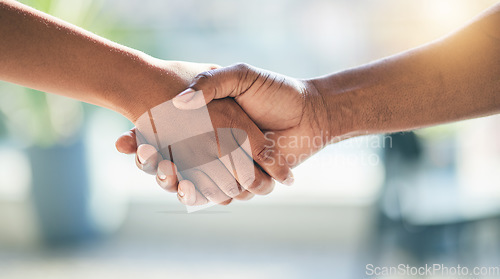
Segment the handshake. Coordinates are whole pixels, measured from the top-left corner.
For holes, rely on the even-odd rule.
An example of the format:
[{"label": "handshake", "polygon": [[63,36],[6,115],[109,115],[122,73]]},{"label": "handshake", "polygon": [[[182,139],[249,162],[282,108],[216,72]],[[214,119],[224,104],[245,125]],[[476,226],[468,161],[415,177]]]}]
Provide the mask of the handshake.
[{"label": "handshake", "polygon": [[[291,169],[321,149],[336,136],[342,135],[343,131],[339,125],[333,128],[330,122],[331,114],[326,97],[322,96],[312,80],[298,80],[243,64],[221,68],[211,65],[177,62],[177,68],[184,73],[192,73],[183,82],[191,81],[187,89],[174,97],[171,91],[166,93],[174,98],[150,108],[134,121],[137,127],[121,136],[116,143],[117,150],[124,153],[136,153],[136,164],[143,171],[155,175],[157,183],[166,191],[176,192],[179,200],[187,206],[199,206],[213,204],[228,204],[233,200],[249,200],[256,194],[265,195],[273,190],[274,180],[289,186],[294,180]],[[208,70],[195,75],[200,68]]]},{"label": "handshake", "polygon": [[0,1],[0,79],[46,92],[61,95],[118,111],[137,126],[117,140],[116,148],[123,153],[136,153],[137,166],[147,173],[155,174],[158,184],[167,191],[176,192],[181,202],[190,206],[203,206],[211,203],[228,204],[234,199],[247,200],[258,194],[268,194],[273,190],[274,180],[287,185],[293,184],[292,169],[328,144],[359,135],[403,131],[439,124],[500,113],[500,4],[495,5],[474,19],[460,30],[439,40],[372,63],[318,78],[303,80],[295,79],[240,63],[223,69],[215,65],[160,60],[110,41],[15,1]]}]

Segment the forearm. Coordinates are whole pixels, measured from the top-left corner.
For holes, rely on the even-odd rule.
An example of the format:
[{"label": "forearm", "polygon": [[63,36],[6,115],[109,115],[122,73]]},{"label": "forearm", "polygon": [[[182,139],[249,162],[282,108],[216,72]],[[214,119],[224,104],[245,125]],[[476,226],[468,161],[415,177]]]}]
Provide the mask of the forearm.
[{"label": "forearm", "polygon": [[138,51],[117,44],[77,27],[16,2],[10,1],[1,1],[0,6],[0,79],[43,91],[62,95],[118,111],[133,121],[136,116],[145,110],[147,96],[140,96],[157,89],[158,82],[171,73],[160,66],[158,61]]},{"label": "forearm", "polygon": [[[382,133],[409,130],[454,121],[500,113],[500,4],[475,20],[468,26],[446,38],[428,45],[393,56],[367,65],[313,80],[314,84],[325,98],[330,114],[329,123],[341,120],[348,123],[340,129],[340,133],[349,133],[353,135],[371,133]],[[331,130],[339,129],[336,123]]]}]

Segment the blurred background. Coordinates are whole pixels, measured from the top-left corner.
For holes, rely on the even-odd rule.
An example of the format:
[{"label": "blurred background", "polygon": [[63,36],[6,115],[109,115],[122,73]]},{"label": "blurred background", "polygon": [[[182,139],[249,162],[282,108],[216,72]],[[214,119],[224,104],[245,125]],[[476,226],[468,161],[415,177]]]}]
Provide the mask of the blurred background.
[{"label": "blurred background", "polygon": [[[365,266],[444,264],[451,266],[500,266],[500,116],[495,116],[425,129],[410,133],[356,138],[329,147],[295,169],[296,184],[292,187],[278,185],[270,195],[190,214],[178,202],[175,195],[164,192],[151,177],[136,169],[133,157],[120,154],[114,148],[114,140],[132,125],[116,113],[67,99],[0,82],[0,278],[257,278],[367,278]],[[492,0],[256,0],[252,1],[140,0],[123,1],[113,0],[27,0],[22,2],[87,29],[97,34],[163,59],[212,62],[222,65],[244,62],[298,78],[314,77],[352,67],[426,43],[453,31],[496,2]]]}]

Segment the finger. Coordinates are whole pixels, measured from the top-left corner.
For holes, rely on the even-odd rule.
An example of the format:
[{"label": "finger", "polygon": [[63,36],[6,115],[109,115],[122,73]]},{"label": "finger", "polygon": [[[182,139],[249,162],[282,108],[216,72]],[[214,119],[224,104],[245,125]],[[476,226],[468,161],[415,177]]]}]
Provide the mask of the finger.
[{"label": "finger", "polygon": [[188,206],[195,206],[207,204],[209,201],[199,192],[191,181],[187,180],[181,180],[178,185],[178,194],[177,196],[180,202]]},{"label": "finger", "polygon": [[179,181],[178,186],[178,194],[177,196],[180,202],[188,206],[196,206],[203,205],[209,203],[209,200],[207,199],[199,192],[191,181],[183,179],[182,175],[179,173],[177,173]]},{"label": "finger", "polygon": [[214,99],[221,99],[227,97],[236,97],[243,93],[251,86],[252,82],[257,79],[259,75],[258,71],[252,70],[253,68],[246,64],[241,63],[227,67],[208,71],[198,74],[189,88],[179,94],[172,99],[174,106],[180,109],[195,109],[205,105]]},{"label": "finger", "polygon": [[178,190],[178,186],[177,188],[178,183],[177,176],[177,170],[175,164],[168,160],[162,160],[158,165],[156,178],[158,185],[164,189],[169,192],[177,192]]},{"label": "finger", "polygon": [[[217,105],[226,106],[228,109],[233,108],[227,115],[241,115],[241,117],[233,117],[231,123],[232,128],[217,128],[217,138],[220,152],[219,157],[229,170],[233,170],[227,163],[228,159],[223,158],[227,156],[235,166],[235,177],[238,177],[238,181],[242,184],[251,179],[254,174],[252,166],[248,161],[251,157],[265,172],[278,181],[286,185],[291,185],[294,179],[291,170],[282,154],[275,150],[275,145],[270,144],[260,129],[251,120],[240,107],[234,107],[229,103],[233,100],[226,99],[217,101]],[[244,151],[249,159],[240,154]]]},{"label": "finger", "polygon": [[232,170],[232,174],[237,180],[239,184],[243,189],[250,190],[251,193],[262,195],[270,193],[274,187],[274,180],[257,165],[253,163],[253,161],[245,152],[242,148],[238,148],[230,154],[232,156],[225,156],[219,159],[224,164],[228,170]]},{"label": "finger", "polygon": [[136,156],[136,164],[138,168],[149,174],[156,174],[157,170],[158,163],[162,160],[161,154],[158,153],[154,146],[147,144],[142,144],[138,146]]},{"label": "finger", "polygon": [[226,167],[221,161],[215,161],[210,164],[210,166],[206,165],[202,167],[202,169],[225,195],[232,198],[240,194],[243,190],[233,175]]},{"label": "finger", "polygon": [[[251,183],[255,179],[254,163],[251,157],[247,155],[233,135],[232,128],[217,128],[217,136],[219,155],[219,159],[232,176],[237,180],[240,185],[247,183]],[[246,137],[246,133],[241,132],[245,134],[245,140],[248,141],[248,137]],[[234,197],[234,194],[229,196]]]},{"label": "finger", "polygon": [[[269,145],[262,131],[252,122],[247,122],[243,123],[239,123],[240,127],[231,129],[232,134],[237,142],[250,158],[253,158],[254,162],[260,166],[267,174],[281,183],[287,185],[292,185],[294,180],[292,172],[285,159],[284,156],[271,145]],[[246,184],[249,179],[250,178],[246,178],[239,182],[242,185]]]},{"label": "finger", "polygon": [[270,193],[274,188],[275,184],[273,179],[258,166],[256,164],[254,167],[255,175],[254,179],[251,181],[247,181],[242,187],[251,193],[259,195],[266,195]]},{"label": "finger", "polygon": [[[260,167],[253,163],[252,158],[248,156],[241,146],[236,143],[235,139],[232,135],[231,129],[224,129],[218,128],[218,137],[221,153],[226,155],[219,159],[230,173],[234,177],[235,177],[240,187],[238,196],[241,194],[243,189],[250,189],[250,192],[262,195],[270,193],[274,187],[274,182],[270,176],[264,172]],[[227,136],[227,132],[231,133],[232,144],[228,144]],[[228,152],[225,148],[230,148],[233,152]],[[228,196],[235,197],[234,195],[230,195],[225,191]],[[216,183],[220,187],[221,183]],[[230,178],[226,178],[227,182]]]},{"label": "finger", "polygon": [[[246,85],[249,81],[258,79],[258,71],[254,70],[249,66],[244,64],[238,64],[238,65],[206,72],[199,75],[190,88],[177,96],[173,100],[174,105],[178,107],[186,106],[191,109],[187,103],[194,103],[196,108],[201,106],[215,98],[236,97],[252,85]],[[290,169],[286,163],[284,156],[269,146],[263,134],[253,122],[242,119],[235,119],[236,127],[241,129],[244,136],[242,138],[246,139],[246,134],[244,131],[248,132],[251,144],[246,150],[248,155],[252,157],[256,163],[260,165],[265,171],[279,182],[287,185],[291,185],[294,179]],[[241,146],[244,142],[239,142]],[[240,81],[241,77],[245,80]],[[240,113],[245,114],[241,110]]]},{"label": "finger", "polygon": [[134,126],[134,128],[124,133],[116,140],[115,145],[116,149],[121,153],[128,154],[132,154],[136,152],[137,148],[136,136],[135,132],[136,128]]},{"label": "finger", "polygon": [[219,204],[231,198],[222,191],[220,189],[208,175],[202,171],[190,169],[182,172],[182,176],[186,179],[192,182],[203,196],[210,201]]}]

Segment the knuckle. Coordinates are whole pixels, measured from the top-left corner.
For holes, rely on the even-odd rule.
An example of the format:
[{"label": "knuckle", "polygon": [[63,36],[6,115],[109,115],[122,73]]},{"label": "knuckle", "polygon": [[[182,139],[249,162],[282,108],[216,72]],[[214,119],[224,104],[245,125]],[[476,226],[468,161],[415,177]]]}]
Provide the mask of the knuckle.
[{"label": "knuckle", "polygon": [[221,66],[217,64],[210,64],[209,66],[210,70],[214,70],[220,68],[221,68]]},{"label": "knuckle", "polygon": [[257,150],[254,160],[255,159],[259,164],[262,163],[271,164],[273,160],[272,161],[273,155],[273,150],[265,146]]},{"label": "knuckle", "polygon": [[251,66],[250,65],[246,63],[240,63],[242,62],[235,64],[234,67],[236,70],[244,71],[249,70]]},{"label": "knuckle", "polygon": [[195,83],[199,85],[202,84],[209,82],[214,76],[214,72],[213,70],[209,70],[198,74],[195,78]]},{"label": "knuckle", "polygon": [[215,192],[214,190],[209,187],[202,187],[204,188],[200,189],[200,193],[205,197],[208,198],[214,196]]}]

